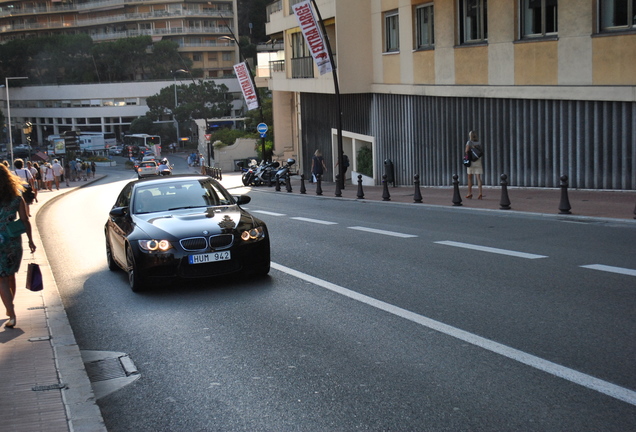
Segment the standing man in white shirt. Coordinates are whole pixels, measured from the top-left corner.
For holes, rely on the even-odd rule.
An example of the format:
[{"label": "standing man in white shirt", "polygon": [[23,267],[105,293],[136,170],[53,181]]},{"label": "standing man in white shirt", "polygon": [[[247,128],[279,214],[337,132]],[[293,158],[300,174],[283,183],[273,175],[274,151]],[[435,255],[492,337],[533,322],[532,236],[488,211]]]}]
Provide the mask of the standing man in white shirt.
[{"label": "standing man in white shirt", "polygon": [[51,167],[53,171],[54,179],[56,190],[59,190],[61,176],[63,173],[63,168],[57,159],[54,159],[53,163]]}]

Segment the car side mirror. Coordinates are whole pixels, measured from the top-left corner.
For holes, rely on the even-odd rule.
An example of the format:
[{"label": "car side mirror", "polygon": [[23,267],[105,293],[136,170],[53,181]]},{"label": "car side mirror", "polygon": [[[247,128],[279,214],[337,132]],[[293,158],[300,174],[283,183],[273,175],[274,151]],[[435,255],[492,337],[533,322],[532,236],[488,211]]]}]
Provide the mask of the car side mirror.
[{"label": "car side mirror", "polygon": [[251,200],[251,197],[247,195],[237,195],[239,196],[234,196],[234,198],[237,204],[240,205],[248,204]]},{"label": "car side mirror", "polygon": [[128,212],[128,207],[114,207],[109,213],[109,215],[113,218],[117,218],[124,217]]}]

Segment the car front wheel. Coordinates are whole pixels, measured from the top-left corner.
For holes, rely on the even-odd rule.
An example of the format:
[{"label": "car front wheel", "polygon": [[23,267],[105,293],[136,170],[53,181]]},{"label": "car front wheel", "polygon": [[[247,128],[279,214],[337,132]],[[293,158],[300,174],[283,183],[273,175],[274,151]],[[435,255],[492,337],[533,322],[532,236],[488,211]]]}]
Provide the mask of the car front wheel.
[{"label": "car front wheel", "polygon": [[106,240],[106,254],[107,262],[109,270],[114,271],[118,270],[119,268],[113,258],[112,251],[109,240]]},{"label": "car front wheel", "polygon": [[130,287],[133,292],[138,292],[142,291],[144,287],[142,282],[140,276],[138,269],[135,262],[134,255],[132,249],[129,244],[127,248],[126,258],[127,262],[127,270],[129,282]]}]

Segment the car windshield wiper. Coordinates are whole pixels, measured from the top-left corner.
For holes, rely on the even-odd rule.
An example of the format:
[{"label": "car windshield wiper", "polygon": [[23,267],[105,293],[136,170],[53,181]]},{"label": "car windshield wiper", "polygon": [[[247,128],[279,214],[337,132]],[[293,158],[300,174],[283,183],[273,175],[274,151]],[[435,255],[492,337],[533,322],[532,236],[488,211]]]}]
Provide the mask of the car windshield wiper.
[{"label": "car windshield wiper", "polygon": [[183,209],[190,209],[195,208],[208,207],[204,204],[200,204],[202,205],[183,206],[171,208],[168,209],[168,211]]}]

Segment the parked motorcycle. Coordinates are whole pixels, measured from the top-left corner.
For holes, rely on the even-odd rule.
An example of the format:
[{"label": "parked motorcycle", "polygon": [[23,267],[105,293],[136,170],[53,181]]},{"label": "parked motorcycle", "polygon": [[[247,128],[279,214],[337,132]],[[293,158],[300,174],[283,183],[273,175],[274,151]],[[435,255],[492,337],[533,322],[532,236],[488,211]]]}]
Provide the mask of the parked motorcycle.
[{"label": "parked motorcycle", "polygon": [[258,186],[264,184],[271,185],[277,170],[280,165],[278,162],[271,162],[261,161],[259,165],[251,164],[246,169],[243,162],[238,162],[237,164],[244,173],[242,177],[242,181],[245,186]]}]

